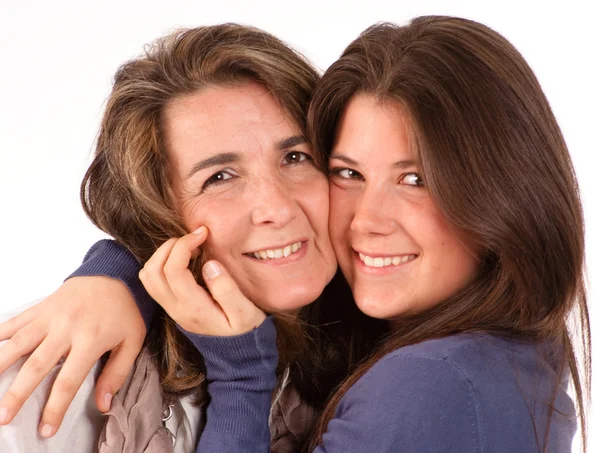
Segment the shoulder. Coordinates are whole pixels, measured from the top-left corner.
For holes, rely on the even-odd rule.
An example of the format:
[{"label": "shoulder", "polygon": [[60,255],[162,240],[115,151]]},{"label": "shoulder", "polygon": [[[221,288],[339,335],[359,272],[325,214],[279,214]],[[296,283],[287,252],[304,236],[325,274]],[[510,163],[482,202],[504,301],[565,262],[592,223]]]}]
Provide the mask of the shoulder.
[{"label": "shoulder", "polygon": [[420,376],[425,379],[420,384],[425,385],[430,385],[438,379],[460,382],[466,391],[472,387],[472,381],[473,371],[480,366],[479,360],[483,357],[489,357],[490,350],[496,347],[493,340],[489,335],[479,334],[464,334],[430,340],[397,349],[389,353],[376,362],[368,372],[357,382],[357,386],[369,386],[376,383],[381,384],[387,382],[392,386],[400,383],[420,385],[412,379]]},{"label": "shoulder", "polygon": [[[400,349],[386,355],[372,366],[343,397],[337,410],[336,417],[330,424],[331,429],[343,430],[345,424],[347,431],[361,432],[365,436],[385,440],[391,450],[398,449],[409,452],[418,451],[451,451],[478,452],[482,449],[480,416],[473,384],[462,369],[448,358],[464,346],[459,343],[433,340],[436,344]],[[388,451],[380,445],[380,451]]]},{"label": "shoulder", "polygon": [[469,361],[464,359],[472,347],[471,339],[458,337],[455,337],[432,340],[398,349],[387,354],[374,364],[357,382],[347,394],[352,395],[359,395],[364,393],[378,396],[388,401],[396,407],[399,401],[419,400],[420,404],[415,407],[407,405],[406,411],[427,411],[423,404],[430,401],[438,406],[445,401],[450,402],[454,399],[474,398],[473,383],[470,378]]},{"label": "shoulder", "polygon": [[[507,431],[511,433],[511,446],[535,445],[535,423],[540,429],[547,421],[547,406],[555,376],[551,366],[544,360],[540,344],[481,333],[468,333],[428,341],[394,350],[377,361],[348,391],[341,400],[331,426],[347,424],[347,432],[356,431],[367,437],[369,429],[403,451],[496,451]],[[557,419],[553,425],[564,438],[571,427]],[[532,418],[532,410],[540,415]],[[565,403],[566,413],[570,406]]]}]

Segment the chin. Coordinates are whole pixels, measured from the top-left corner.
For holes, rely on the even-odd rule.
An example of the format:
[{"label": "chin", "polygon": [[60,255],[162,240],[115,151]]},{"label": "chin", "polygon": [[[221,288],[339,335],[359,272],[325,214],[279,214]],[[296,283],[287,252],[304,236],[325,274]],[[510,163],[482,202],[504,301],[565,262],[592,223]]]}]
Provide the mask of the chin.
[{"label": "chin", "polygon": [[287,286],[279,291],[274,292],[271,294],[262,294],[260,299],[255,299],[257,306],[269,313],[293,314],[297,314],[302,308],[311,304],[318,298],[323,291],[325,285],[318,286],[316,289],[314,284],[309,286],[299,285],[295,287],[291,286]]},{"label": "chin", "polygon": [[360,311],[372,318],[385,320],[394,318],[401,315],[404,310],[403,310],[399,301],[393,299],[393,298],[390,294],[367,291],[353,290],[355,302]]}]

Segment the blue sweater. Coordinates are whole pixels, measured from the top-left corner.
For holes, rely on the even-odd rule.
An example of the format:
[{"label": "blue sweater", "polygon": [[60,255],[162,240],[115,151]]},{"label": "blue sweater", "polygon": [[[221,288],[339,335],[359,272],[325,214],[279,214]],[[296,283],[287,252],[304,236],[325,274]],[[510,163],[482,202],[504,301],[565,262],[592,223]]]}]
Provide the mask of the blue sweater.
[{"label": "blue sweater", "polygon": [[[543,345],[486,334],[468,333],[428,341],[395,350],[382,358],[344,395],[316,453],[400,452],[404,453],[445,452],[475,453],[542,452],[546,432],[549,403],[557,376],[551,364],[543,359]],[[268,416],[275,382],[276,348],[274,323],[269,319],[254,331],[238,337],[220,338],[186,334],[205,358],[211,398],[206,426],[196,451],[200,453],[213,452],[269,452]],[[557,395],[546,451],[556,453],[569,452],[576,427],[574,406],[566,392],[566,382],[562,382]]]},{"label": "blue sweater", "polygon": [[[555,367],[543,345],[482,333],[469,333],[427,341],[391,352],[376,363],[343,397],[316,453],[411,452],[479,452],[494,453],[543,451],[553,385],[558,378]],[[268,452],[270,443],[268,422],[272,393],[276,384],[275,370],[277,363],[276,334],[272,319],[268,318],[258,329],[237,337],[210,337],[184,332],[204,357],[211,400],[207,412],[207,421],[196,451],[220,453]],[[140,267],[131,272],[132,260],[117,243],[101,241],[87,254],[93,257],[92,265],[83,264],[75,275],[107,275],[122,279],[132,290],[142,312],[155,304],[131,279]],[[569,452],[576,427],[575,410],[563,380],[556,396],[546,451],[554,453]]]}]

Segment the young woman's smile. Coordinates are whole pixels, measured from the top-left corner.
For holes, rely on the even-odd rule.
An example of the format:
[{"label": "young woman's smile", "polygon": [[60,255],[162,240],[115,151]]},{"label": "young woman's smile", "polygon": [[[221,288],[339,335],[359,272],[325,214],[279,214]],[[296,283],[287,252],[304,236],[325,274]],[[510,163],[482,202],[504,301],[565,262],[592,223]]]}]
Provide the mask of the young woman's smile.
[{"label": "young woman's smile", "polygon": [[357,304],[362,311],[375,318],[394,319],[422,311],[454,295],[470,281],[478,267],[478,258],[449,225],[431,199],[421,173],[418,157],[410,145],[410,120],[399,104],[389,101],[384,103],[372,96],[359,94],[350,100],[339,122],[336,140],[330,158],[330,234],[340,266],[351,287]]}]

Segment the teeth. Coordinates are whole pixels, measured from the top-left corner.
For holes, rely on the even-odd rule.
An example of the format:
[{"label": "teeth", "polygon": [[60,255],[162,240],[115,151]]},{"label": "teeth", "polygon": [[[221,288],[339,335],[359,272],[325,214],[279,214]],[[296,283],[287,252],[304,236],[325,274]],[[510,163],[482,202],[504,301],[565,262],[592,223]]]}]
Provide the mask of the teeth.
[{"label": "teeth", "polygon": [[292,244],[280,249],[274,249],[262,250],[257,252],[253,252],[251,255],[260,260],[272,259],[276,259],[280,258],[287,257],[301,249],[302,245],[301,241]]},{"label": "teeth", "polygon": [[406,262],[411,261],[415,259],[417,255],[409,255],[390,257],[372,257],[359,253],[360,260],[364,262],[367,266],[372,267],[386,267],[391,265],[396,266]]}]

